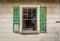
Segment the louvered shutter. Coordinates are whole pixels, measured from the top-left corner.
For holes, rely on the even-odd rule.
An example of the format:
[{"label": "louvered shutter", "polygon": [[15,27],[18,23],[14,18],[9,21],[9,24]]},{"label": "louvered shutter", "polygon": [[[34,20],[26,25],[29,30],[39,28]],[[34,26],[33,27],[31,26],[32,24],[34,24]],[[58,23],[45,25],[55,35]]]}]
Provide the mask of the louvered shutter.
[{"label": "louvered shutter", "polygon": [[19,32],[19,28],[20,18],[19,20],[20,16],[20,9],[17,5],[16,7],[13,7],[13,32]]},{"label": "louvered shutter", "polygon": [[46,33],[46,7],[40,7],[40,32],[44,33],[45,31]]}]

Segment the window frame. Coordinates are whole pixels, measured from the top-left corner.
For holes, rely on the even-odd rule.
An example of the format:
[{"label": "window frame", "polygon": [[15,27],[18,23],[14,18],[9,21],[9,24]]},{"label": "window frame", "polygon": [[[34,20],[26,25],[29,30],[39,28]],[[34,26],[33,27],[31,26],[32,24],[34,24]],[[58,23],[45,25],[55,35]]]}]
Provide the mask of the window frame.
[{"label": "window frame", "polygon": [[[35,7],[36,8],[37,7],[37,32],[36,33],[39,33],[40,32],[40,5],[20,5],[20,27],[19,28],[20,30],[19,31],[20,33],[24,33],[22,32],[22,15],[24,15],[22,13],[23,10],[22,9],[23,9],[23,7]],[[25,33],[25,32],[24,32]],[[32,32],[31,33],[32,33]],[[35,33],[35,32],[34,33]]]}]

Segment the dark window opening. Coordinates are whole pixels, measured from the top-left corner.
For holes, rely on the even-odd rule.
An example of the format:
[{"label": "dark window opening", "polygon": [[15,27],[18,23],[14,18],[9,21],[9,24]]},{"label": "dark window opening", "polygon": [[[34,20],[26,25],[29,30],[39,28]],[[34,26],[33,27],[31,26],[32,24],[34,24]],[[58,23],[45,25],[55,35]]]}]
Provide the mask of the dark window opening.
[{"label": "dark window opening", "polygon": [[27,31],[25,30],[36,31],[37,29],[37,8],[23,8],[23,15],[22,13],[23,17],[22,22],[23,30],[24,30]]}]

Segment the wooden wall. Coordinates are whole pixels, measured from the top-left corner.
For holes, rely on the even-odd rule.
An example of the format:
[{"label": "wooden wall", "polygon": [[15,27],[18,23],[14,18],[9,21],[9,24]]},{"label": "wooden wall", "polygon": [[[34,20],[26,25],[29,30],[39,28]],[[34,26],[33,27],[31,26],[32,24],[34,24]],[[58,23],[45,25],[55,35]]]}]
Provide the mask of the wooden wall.
[{"label": "wooden wall", "polygon": [[[23,4],[24,5],[25,4],[26,6],[27,3],[3,3],[1,4],[0,2],[0,41],[60,41],[60,23],[56,23],[56,21],[60,21],[60,4],[56,3],[40,3],[38,4],[41,6],[46,6],[47,8],[47,33],[31,34],[23,35],[24,34],[14,33],[13,30],[13,7],[15,6],[19,6]],[[30,3],[27,5],[32,4],[34,5],[39,3],[37,3]]]}]

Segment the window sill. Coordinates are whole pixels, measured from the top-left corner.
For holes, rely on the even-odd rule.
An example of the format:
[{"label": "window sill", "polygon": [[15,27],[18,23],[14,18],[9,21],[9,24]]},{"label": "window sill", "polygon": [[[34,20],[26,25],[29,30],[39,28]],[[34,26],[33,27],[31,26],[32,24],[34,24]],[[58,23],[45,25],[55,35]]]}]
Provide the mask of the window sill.
[{"label": "window sill", "polygon": [[27,34],[31,33],[32,34],[36,34],[34,33],[38,34],[40,32],[36,31],[25,31],[21,32],[22,34],[26,33]]}]

